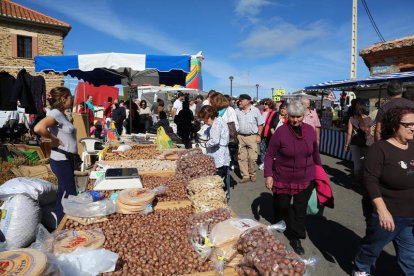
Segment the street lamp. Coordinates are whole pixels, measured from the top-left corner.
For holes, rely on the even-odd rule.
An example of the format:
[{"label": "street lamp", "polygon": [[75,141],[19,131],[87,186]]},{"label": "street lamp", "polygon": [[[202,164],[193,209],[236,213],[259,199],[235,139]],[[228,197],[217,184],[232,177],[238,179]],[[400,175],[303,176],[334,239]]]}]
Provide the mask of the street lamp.
[{"label": "street lamp", "polygon": [[234,78],[233,76],[229,76],[230,84],[230,96],[232,96],[232,82]]},{"label": "street lamp", "polygon": [[259,84],[256,84],[256,100],[257,102],[259,98],[258,97],[258,92]]}]

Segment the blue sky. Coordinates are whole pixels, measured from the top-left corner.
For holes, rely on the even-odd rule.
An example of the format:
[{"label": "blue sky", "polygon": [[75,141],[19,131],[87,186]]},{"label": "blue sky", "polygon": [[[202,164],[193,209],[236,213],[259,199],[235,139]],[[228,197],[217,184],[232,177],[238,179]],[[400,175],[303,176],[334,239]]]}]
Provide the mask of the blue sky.
[{"label": "blue sky", "polygon": [[[202,50],[205,57],[203,64],[204,90],[214,89],[228,93],[230,89],[229,75],[234,76],[233,85],[233,95],[248,93],[255,97],[256,91],[255,85],[259,84],[259,98],[269,97],[273,88],[281,87],[291,92],[319,82],[349,78],[350,72],[351,16],[352,0],[201,0],[197,1],[181,0],[172,1],[152,0],[70,0],[15,0],[20,4],[62,20],[72,25],[72,29],[64,41],[64,54],[86,54],[108,52],[178,55],[183,54],[194,54]],[[414,34],[414,0],[366,0],[381,32],[386,41]],[[359,0],[358,50],[380,41],[369,21],[361,2]],[[361,58],[358,58],[357,77],[364,77],[370,75]]]}]

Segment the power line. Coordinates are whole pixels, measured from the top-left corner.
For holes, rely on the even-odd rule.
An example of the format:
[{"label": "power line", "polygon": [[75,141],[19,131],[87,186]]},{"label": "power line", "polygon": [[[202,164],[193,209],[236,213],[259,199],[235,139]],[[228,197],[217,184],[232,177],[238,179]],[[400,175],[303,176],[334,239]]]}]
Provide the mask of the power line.
[{"label": "power line", "polygon": [[371,13],[365,0],[362,0],[363,5],[368,16],[375,31],[382,42],[385,42],[385,40],[376,24],[374,19]]}]

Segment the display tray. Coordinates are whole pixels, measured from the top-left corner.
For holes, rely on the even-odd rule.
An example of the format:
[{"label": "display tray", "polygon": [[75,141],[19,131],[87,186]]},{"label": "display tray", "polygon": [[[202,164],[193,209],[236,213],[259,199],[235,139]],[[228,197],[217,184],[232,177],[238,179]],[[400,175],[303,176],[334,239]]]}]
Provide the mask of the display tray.
[{"label": "display tray", "polygon": [[[161,210],[171,209],[189,207],[187,206],[191,206],[191,201],[189,200],[181,200],[177,201],[173,201],[157,202],[154,206],[154,211]],[[59,224],[55,231],[59,231],[63,230],[64,226],[66,223],[68,219],[67,215],[65,214],[62,220]],[[232,215],[235,215],[234,211],[233,213],[232,211]]]},{"label": "display tray", "polygon": [[[176,173],[175,170],[143,170],[139,168],[137,168],[140,176],[153,176],[168,177],[175,176]],[[103,165],[107,165],[111,166],[112,165],[116,166],[116,164],[122,163],[129,160],[110,160],[112,161],[100,160],[102,161],[98,161],[98,163]],[[148,159],[144,160],[149,162],[151,161],[154,161],[156,159]],[[173,160],[168,160],[169,161],[175,161]],[[166,161],[166,160],[162,160],[162,161]]]},{"label": "display tray", "polygon": [[[214,276],[218,275],[216,271],[208,271],[206,272],[202,272],[191,274],[186,274],[182,276]],[[231,267],[228,267],[224,269],[224,274],[222,275],[229,276],[238,276],[238,274],[235,270],[235,269]]]}]

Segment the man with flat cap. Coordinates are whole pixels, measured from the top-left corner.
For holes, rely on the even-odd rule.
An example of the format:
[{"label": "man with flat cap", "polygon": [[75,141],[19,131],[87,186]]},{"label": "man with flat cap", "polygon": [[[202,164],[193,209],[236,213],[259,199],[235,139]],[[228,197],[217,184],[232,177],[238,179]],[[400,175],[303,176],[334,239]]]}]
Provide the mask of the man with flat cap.
[{"label": "man with flat cap", "polygon": [[259,109],[258,109],[251,104],[251,97],[246,94],[240,94],[239,99],[240,103],[238,108],[236,108],[236,114],[239,124],[238,136],[239,146],[238,162],[242,178],[241,183],[246,183],[250,181],[256,182],[256,172],[257,170],[256,163],[258,156],[258,145],[261,141],[261,135],[263,128],[264,120],[260,113]]}]

